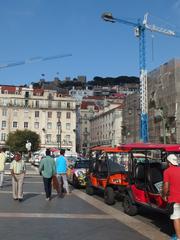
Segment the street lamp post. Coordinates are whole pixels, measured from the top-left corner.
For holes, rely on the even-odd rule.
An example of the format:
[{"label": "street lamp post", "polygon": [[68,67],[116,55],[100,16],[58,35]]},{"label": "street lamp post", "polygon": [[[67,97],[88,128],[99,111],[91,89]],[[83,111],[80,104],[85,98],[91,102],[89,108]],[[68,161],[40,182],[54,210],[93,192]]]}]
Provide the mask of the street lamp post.
[{"label": "street lamp post", "polygon": [[58,149],[61,149],[61,122],[59,116],[58,118],[57,126],[58,128],[58,136],[57,140],[58,144]]}]

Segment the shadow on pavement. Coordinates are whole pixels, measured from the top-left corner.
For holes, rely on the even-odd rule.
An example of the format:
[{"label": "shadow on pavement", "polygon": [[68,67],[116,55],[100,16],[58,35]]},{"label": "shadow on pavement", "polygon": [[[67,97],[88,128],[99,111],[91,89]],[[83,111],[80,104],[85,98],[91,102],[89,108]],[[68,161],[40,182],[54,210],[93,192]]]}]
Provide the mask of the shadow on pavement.
[{"label": "shadow on pavement", "polygon": [[31,198],[38,196],[40,194],[30,193],[26,193],[24,196],[23,201],[25,201]]},{"label": "shadow on pavement", "polygon": [[141,207],[139,210],[139,215],[144,216],[142,217],[147,217],[147,215],[150,220],[151,218],[151,223],[155,226],[159,228],[160,231],[170,236],[174,234],[174,230],[172,222],[169,217],[169,216],[159,212],[150,210],[151,209]]}]

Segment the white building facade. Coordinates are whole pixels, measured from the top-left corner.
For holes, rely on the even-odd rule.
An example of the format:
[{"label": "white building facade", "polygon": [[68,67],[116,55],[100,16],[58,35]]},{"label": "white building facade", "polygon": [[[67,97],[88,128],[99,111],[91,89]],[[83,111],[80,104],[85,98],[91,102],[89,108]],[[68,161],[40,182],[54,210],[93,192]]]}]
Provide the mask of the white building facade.
[{"label": "white building facade", "polygon": [[105,108],[101,111],[95,116],[91,119],[91,128],[90,126],[91,132],[90,130],[91,136],[91,147],[101,145],[114,146],[118,146],[121,142],[122,144],[122,105],[112,104],[111,105]]},{"label": "white building facade", "polygon": [[0,136],[0,144],[1,146],[5,145],[5,142],[9,133],[18,130],[16,129],[22,130],[27,129],[35,132],[40,135],[41,143],[41,147],[60,147],[71,150],[72,152],[76,152],[76,114],[75,110],[76,108],[76,104],[75,100],[71,97],[67,96],[63,96],[59,94],[53,90],[37,89],[32,87],[26,87],[8,86],[2,85],[0,88],[0,117],[1,121]]}]

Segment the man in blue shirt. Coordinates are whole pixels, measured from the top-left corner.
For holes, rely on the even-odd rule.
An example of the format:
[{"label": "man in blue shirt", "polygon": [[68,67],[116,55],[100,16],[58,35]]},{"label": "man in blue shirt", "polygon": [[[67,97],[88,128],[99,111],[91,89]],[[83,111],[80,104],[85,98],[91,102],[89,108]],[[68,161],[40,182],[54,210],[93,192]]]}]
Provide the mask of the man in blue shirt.
[{"label": "man in blue shirt", "polygon": [[56,170],[59,183],[60,187],[60,194],[62,191],[62,181],[63,179],[63,183],[65,190],[66,188],[66,193],[69,194],[69,187],[67,179],[67,159],[64,157],[65,151],[66,150],[62,149],[60,151],[60,156],[56,158]]}]

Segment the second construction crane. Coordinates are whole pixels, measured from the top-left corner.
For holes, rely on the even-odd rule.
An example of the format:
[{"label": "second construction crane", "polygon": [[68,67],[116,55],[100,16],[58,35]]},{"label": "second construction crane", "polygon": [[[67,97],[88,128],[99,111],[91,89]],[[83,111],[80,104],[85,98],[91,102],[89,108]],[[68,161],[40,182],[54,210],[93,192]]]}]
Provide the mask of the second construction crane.
[{"label": "second construction crane", "polygon": [[135,32],[135,36],[139,38],[139,58],[140,78],[140,97],[141,117],[141,124],[140,137],[143,142],[148,142],[148,108],[147,87],[147,72],[146,68],[145,45],[145,30],[148,30],[152,32],[156,32],[167,35],[177,37],[179,37],[179,34],[177,32],[150,24],[147,22],[148,14],[147,12],[144,16],[144,17],[143,21],[139,20],[136,22],[127,21],[127,20],[114,17],[113,17],[111,13],[103,13],[102,16],[103,20],[114,23],[114,22],[118,22],[124,24],[134,27]]}]

